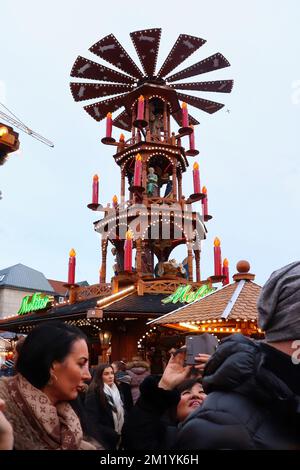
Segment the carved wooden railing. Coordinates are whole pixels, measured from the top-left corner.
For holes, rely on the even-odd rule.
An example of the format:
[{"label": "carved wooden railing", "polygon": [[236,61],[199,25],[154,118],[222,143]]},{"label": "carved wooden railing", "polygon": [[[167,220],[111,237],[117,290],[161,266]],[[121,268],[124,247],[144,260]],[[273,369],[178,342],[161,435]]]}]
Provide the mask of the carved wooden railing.
[{"label": "carved wooden railing", "polygon": [[153,293],[161,293],[170,294],[176,291],[180,285],[187,284],[191,285],[195,289],[208,282],[209,281],[205,280],[198,282],[189,282],[184,279],[176,279],[172,280],[168,279],[163,279],[165,280],[161,280],[145,281],[139,280],[137,287],[138,291],[138,295],[141,295]]},{"label": "carved wooden railing", "polygon": [[147,200],[148,204],[174,204],[174,200],[173,197],[168,198],[160,197],[148,197]]},{"label": "carved wooden railing", "polygon": [[104,283],[102,284],[97,284],[89,286],[76,288],[76,301],[81,301],[96,297],[112,295],[112,288],[110,283]]}]

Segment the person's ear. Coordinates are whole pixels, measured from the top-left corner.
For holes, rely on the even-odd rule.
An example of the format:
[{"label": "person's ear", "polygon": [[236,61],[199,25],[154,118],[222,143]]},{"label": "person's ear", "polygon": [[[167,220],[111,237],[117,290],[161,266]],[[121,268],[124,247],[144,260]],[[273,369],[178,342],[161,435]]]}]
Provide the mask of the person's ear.
[{"label": "person's ear", "polygon": [[57,361],[54,361],[50,367],[50,375],[52,374],[56,374],[59,366],[61,364]]}]

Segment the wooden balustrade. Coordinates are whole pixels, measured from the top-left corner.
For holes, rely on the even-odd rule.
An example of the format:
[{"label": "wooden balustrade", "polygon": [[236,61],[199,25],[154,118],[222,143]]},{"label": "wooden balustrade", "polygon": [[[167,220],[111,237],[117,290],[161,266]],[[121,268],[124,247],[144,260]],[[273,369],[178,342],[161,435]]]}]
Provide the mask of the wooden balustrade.
[{"label": "wooden balustrade", "polygon": [[81,301],[96,297],[112,295],[112,288],[110,283],[104,283],[102,284],[97,284],[89,286],[83,287],[77,287],[76,290],[76,302]]},{"label": "wooden balustrade", "polygon": [[210,283],[207,279],[199,282],[190,282],[185,279],[180,279],[176,279],[172,280],[168,279],[159,279],[148,281],[139,280],[137,286],[138,295],[151,294],[160,294],[158,293],[170,294],[176,291],[180,285],[189,284],[195,289],[199,287],[204,284]]}]

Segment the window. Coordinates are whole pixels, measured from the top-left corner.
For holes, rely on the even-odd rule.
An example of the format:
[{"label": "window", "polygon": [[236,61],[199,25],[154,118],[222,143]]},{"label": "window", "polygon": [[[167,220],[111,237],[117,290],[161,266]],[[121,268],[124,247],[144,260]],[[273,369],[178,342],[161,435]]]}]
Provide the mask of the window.
[{"label": "window", "polygon": [[1,283],[4,279],[5,277],[5,273],[4,275],[0,275],[0,281]]}]

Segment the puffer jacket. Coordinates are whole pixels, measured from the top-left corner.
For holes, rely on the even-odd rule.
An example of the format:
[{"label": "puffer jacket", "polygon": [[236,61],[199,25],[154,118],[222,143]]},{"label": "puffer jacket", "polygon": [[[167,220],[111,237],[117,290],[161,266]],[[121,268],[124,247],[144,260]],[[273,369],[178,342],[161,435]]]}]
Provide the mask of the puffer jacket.
[{"label": "puffer jacket", "polygon": [[180,393],[176,390],[167,390],[157,387],[162,376],[154,375],[150,375],[144,379],[140,387],[141,394],[135,405],[130,412],[122,430],[123,443],[125,450],[140,450],[149,451],[170,449],[175,441],[177,430],[177,421],[173,420],[172,414],[168,415],[169,410],[176,409],[177,405],[180,400]]},{"label": "puffer jacket", "polygon": [[203,387],[208,395],[201,408],[193,412],[182,424],[175,446],[176,449],[277,449],[289,450],[300,449],[300,366],[292,363],[291,357],[264,343],[254,341],[237,333],[225,339],[206,366],[203,382]]},{"label": "puffer jacket", "polygon": [[140,395],[139,386],[148,375],[150,375],[150,370],[149,372],[150,367],[148,363],[142,360],[135,360],[137,361],[128,362],[126,365],[128,375],[130,375],[131,379],[130,386],[131,384],[131,391],[134,405]]}]

